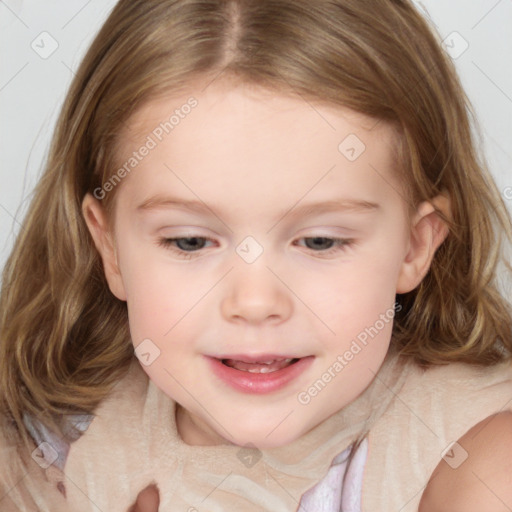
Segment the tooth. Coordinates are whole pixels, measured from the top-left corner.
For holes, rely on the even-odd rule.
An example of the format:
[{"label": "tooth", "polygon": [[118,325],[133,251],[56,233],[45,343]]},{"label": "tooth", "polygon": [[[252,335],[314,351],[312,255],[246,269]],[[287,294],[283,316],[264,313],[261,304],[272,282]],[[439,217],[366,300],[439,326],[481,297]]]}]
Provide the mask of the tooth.
[{"label": "tooth", "polygon": [[258,369],[252,369],[244,370],[251,373],[270,373],[275,371],[277,370],[271,370],[268,368],[262,367],[264,368]]},{"label": "tooth", "polygon": [[[276,360],[262,361],[258,361],[255,363],[260,364],[269,364],[273,363],[277,361],[281,361],[281,359],[274,359]],[[284,359],[285,362],[288,363],[292,361],[294,359],[290,358],[287,358],[289,359]]]}]

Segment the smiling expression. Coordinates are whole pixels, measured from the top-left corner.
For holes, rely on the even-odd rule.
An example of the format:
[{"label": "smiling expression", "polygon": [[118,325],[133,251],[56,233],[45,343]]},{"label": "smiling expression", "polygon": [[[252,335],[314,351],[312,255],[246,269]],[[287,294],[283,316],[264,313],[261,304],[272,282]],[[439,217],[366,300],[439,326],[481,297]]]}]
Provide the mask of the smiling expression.
[{"label": "smiling expression", "polygon": [[[119,162],[129,161],[135,150],[140,158],[116,189],[114,256],[110,257],[90,219],[88,224],[102,255],[110,288],[119,299],[127,301],[132,345],[144,347],[151,364],[142,366],[154,383],[180,405],[177,416],[179,433],[188,444],[251,443],[262,448],[288,444],[354,400],[369,384],[388,353],[393,321],[378,321],[392,312],[397,294],[412,290],[421,280],[430,261],[417,262],[411,241],[407,202],[396,175],[392,149],[395,135],[390,127],[347,109],[307,102],[299,97],[280,95],[255,87],[228,84],[218,80],[205,89],[191,88],[188,94],[149,102],[129,120],[119,150]],[[286,358],[300,361],[277,362],[263,374],[233,369],[220,360],[232,358],[264,362]],[[176,110],[184,106],[192,95],[197,101],[168,133],[156,128]],[[330,368],[331,379],[314,396],[307,391]],[[101,222],[100,202],[89,197],[84,202]],[[372,334],[356,353],[354,341],[373,325]],[[349,350],[354,356],[336,365]],[[269,371],[293,362],[285,371]],[[152,147],[147,151],[137,151],[143,143]]]}]

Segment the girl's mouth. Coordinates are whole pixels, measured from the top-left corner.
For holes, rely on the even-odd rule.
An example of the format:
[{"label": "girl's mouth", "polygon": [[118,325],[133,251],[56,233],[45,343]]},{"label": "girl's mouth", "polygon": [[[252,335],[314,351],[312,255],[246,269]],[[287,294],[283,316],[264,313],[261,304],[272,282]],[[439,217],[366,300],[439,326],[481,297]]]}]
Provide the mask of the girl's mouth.
[{"label": "girl's mouth", "polygon": [[281,356],[249,357],[239,355],[227,357],[217,357],[205,356],[214,375],[225,384],[237,391],[246,393],[257,394],[269,393],[283,388],[300,375],[309,367],[314,360],[315,356],[299,357],[285,357]]}]

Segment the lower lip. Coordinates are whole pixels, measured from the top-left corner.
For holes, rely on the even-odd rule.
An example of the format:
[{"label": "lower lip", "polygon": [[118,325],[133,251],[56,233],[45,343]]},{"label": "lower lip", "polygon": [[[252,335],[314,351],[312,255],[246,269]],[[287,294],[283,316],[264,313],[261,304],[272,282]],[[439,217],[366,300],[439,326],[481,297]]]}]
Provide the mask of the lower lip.
[{"label": "lower lip", "polygon": [[295,363],[288,366],[280,370],[268,373],[253,373],[232,368],[225,365],[218,359],[212,357],[206,356],[215,375],[227,384],[236,390],[246,393],[259,394],[269,393],[281,389],[306,370],[312,363],[314,356],[309,356],[301,359]]}]

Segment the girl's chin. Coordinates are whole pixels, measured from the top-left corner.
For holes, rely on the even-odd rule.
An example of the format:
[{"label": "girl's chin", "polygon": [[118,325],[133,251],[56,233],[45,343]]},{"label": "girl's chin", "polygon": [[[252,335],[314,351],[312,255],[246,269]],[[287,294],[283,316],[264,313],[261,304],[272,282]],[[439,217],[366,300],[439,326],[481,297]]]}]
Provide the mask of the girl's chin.
[{"label": "girl's chin", "polygon": [[272,436],[268,436],[268,432],[272,429],[264,429],[256,434],[252,428],[249,432],[240,431],[238,426],[238,431],[234,432],[234,428],[228,430],[233,433],[234,438],[224,438],[219,433],[198,429],[196,425],[190,425],[188,420],[184,420],[180,427],[178,427],[178,431],[183,442],[192,446],[208,446],[233,445],[248,448],[270,449],[282,447],[294,441],[298,436],[292,438],[288,432],[286,437]]},{"label": "girl's chin", "polygon": [[[224,426],[233,437],[224,436],[208,424],[176,403],[176,423],[178,432],[183,442],[193,446],[207,446],[234,445],[242,447],[256,447],[263,450],[283,447],[297,440],[304,433],[301,431],[287,432],[283,425],[274,425],[263,424],[256,427],[253,421],[246,425],[239,423]],[[310,430],[306,427],[304,431]],[[295,428],[299,425],[295,424]]]}]

